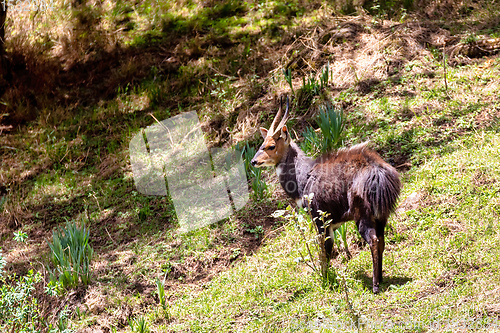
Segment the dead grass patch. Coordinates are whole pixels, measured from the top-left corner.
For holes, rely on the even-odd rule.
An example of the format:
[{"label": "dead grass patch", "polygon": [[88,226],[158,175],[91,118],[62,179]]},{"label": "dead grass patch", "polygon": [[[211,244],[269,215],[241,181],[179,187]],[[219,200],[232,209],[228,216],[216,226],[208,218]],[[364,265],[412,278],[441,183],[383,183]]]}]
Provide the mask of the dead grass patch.
[{"label": "dead grass patch", "polygon": [[407,196],[398,206],[396,210],[396,213],[402,213],[406,211],[413,210],[423,206],[425,201],[425,197],[427,196],[427,193],[423,191],[416,191]]},{"label": "dead grass patch", "polygon": [[106,157],[101,163],[98,167],[97,179],[104,179],[108,178],[112,175],[119,169],[121,168],[121,166],[118,160],[117,156],[111,154]]},{"label": "dead grass patch", "polygon": [[286,67],[301,69],[305,73],[318,70],[326,63],[326,59],[330,59],[332,75],[332,82],[334,87],[344,87],[355,86],[361,82],[361,86],[368,86],[386,79],[398,73],[406,62],[417,60],[425,61],[431,54],[427,47],[430,41],[439,39],[450,34],[446,30],[428,24],[422,25],[417,23],[397,24],[387,21],[381,26],[375,26],[370,22],[368,17],[359,16],[354,18],[342,18],[322,22],[319,28],[310,31],[303,37],[299,37],[286,51],[282,60]]}]

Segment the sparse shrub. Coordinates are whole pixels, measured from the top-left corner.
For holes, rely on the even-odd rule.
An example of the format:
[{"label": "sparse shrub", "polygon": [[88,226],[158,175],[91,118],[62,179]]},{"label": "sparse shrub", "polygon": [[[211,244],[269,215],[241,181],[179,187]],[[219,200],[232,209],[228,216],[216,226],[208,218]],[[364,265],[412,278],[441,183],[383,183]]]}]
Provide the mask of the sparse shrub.
[{"label": "sparse shrub", "polygon": [[[324,232],[319,232],[316,222],[312,217],[308,208],[293,208],[289,206],[284,210],[279,210],[273,213],[273,217],[278,217],[282,216],[293,224],[295,228],[299,231],[302,240],[306,247],[307,254],[305,255],[299,251],[302,261],[311,268],[316,275],[320,278],[323,287],[337,288],[339,285],[337,278],[337,272],[329,263],[328,258],[324,244],[329,236],[325,233],[331,220],[328,220],[325,212],[321,212],[321,222],[324,226]],[[305,200],[311,200],[313,194],[304,196]]]},{"label": "sparse shrub", "polygon": [[[36,333],[46,332],[51,333],[72,333],[76,332],[68,327],[69,312],[67,308],[63,309],[57,316],[55,325],[48,324],[49,320],[43,316],[41,310],[42,306],[35,290],[41,287],[42,279],[41,273],[30,270],[27,275],[18,277],[14,274],[5,276],[4,268],[7,262],[0,251],[0,332]],[[54,296],[50,287],[46,287],[44,292],[50,296]],[[16,241],[25,242],[26,238]]]},{"label": "sparse shrub", "polygon": [[64,288],[70,288],[78,286],[79,284],[88,285],[91,277],[90,263],[93,255],[93,250],[89,243],[89,230],[83,226],[77,226],[75,222],[68,221],[65,228],[53,232],[53,239],[52,243],[48,242],[51,250],[51,260],[54,267],[52,271],[49,267],[50,279],[54,282],[58,281]]}]

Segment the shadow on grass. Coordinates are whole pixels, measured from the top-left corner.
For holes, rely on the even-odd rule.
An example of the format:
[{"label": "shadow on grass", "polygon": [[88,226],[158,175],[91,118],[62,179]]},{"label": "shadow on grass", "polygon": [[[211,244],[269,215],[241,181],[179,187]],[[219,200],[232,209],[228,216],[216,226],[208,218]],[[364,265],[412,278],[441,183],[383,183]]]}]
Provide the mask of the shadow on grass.
[{"label": "shadow on grass", "polygon": [[[156,84],[158,91],[151,93],[160,99],[160,107],[176,107],[186,97],[198,92],[198,85],[208,82],[219,73],[229,76],[240,76],[251,73],[262,77],[272,69],[272,62],[255,50],[243,57],[240,46],[245,46],[247,50],[254,50],[262,34],[272,37],[281,36],[284,32],[282,25],[291,24],[287,20],[287,15],[274,15],[258,34],[245,32],[234,34],[229,33],[240,27],[250,8],[232,0],[205,3],[196,13],[187,17],[173,14],[161,6],[156,10],[165,11],[162,20],[148,30],[138,30],[122,37],[134,37],[126,45],[112,42],[109,32],[99,30],[104,9],[82,2],[71,13],[71,21],[77,31],[86,31],[86,34],[72,33],[65,42],[64,52],[56,58],[40,52],[41,45],[13,45],[7,56],[8,60],[7,73],[0,84],[0,96],[7,102],[0,104],[0,114],[9,114],[0,120],[4,123],[16,126],[37,119],[40,110],[57,105],[72,109],[76,107],[89,107],[115,98],[119,89],[126,90],[148,82]],[[215,60],[210,67],[199,73],[196,62],[200,58]],[[118,26],[125,24],[128,31],[137,24],[128,19],[115,22]],[[221,50],[215,53],[208,49]],[[143,16],[150,15],[144,11]]]},{"label": "shadow on grass", "polygon": [[[395,287],[403,286],[414,279],[404,276],[384,276],[383,281],[380,285],[380,291],[386,291],[391,289],[391,286],[397,286]],[[372,276],[368,276],[365,272],[361,271],[355,272],[355,279],[356,279],[362,282],[364,288],[368,290],[372,290]]]}]

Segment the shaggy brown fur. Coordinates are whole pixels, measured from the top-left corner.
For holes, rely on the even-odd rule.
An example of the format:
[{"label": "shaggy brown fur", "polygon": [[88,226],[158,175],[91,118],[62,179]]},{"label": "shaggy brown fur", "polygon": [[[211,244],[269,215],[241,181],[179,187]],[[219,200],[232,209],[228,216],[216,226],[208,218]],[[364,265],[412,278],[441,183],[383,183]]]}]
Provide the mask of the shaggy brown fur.
[{"label": "shaggy brown fur", "polygon": [[323,156],[314,161],[305,155],[295,143],[291,140],[283,120],[276,132],[273,128],[274,122],[269,131],[261,128],[261,132],[264,137],[264,142],[252,160],[252,165],[259,167],[275,165],[282,186],[286,193],[301,205],[307,203],[302,200],[305,195],[313,194],[310,204],[311,212],[320,232],[325,232],[324,227],[320,219],[319,211],[327,212],[331,221],[328,228],[330,237],[326,237],[325,246],[326,252],[330,258],[333,248],[332,232],[345,222],[350,220],[354,220],[360,233],[370,246],[373,262],[373,293],[378,293],[379,285],[382,280],[382,257],[385,246],[384,231],[389,216],[394,209],[400,192],[401,185],[398,173],[395,168],[388,164],[374,151],[368,148],[366,143],[357,145],[347,149],[342,149]]}]

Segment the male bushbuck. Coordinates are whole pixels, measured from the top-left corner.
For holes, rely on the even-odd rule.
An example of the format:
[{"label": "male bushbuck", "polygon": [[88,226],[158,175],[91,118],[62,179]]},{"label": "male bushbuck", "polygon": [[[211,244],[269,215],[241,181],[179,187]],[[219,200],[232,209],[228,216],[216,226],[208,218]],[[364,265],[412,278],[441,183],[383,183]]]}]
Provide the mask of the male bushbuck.
[{"label": "male bushbuck", "polygon": [[333,231],[347,221],[354,220],[361,235],[370,246],[373,264],[373,293],[379,293],[379,285],[382,280],[382,257],[385,246],[384,231],[390,213],[394,210],[400,191],[401,185],[398,172],[375,152],[368,148],[366,143],[356,145],[350,148],[343,148],[312,160],[291,140],[286,124],[288,113],[288,97],[285,114],[279,124],[275,127],[276,123],[282,112],[281,106],[269,130],[259,128],[264,141],[251,162],[254,167],[275,166],[281,184],[286,193],[300,205],[307,204],[303,199],[304,195],[313,194],[309,207],[318,227],[319,232],[325,232],[319,211],[328,212],[327,219],[331,221],[327,228],[330,237],[326,238],[324,245],[329,261],[333,250]]}]

